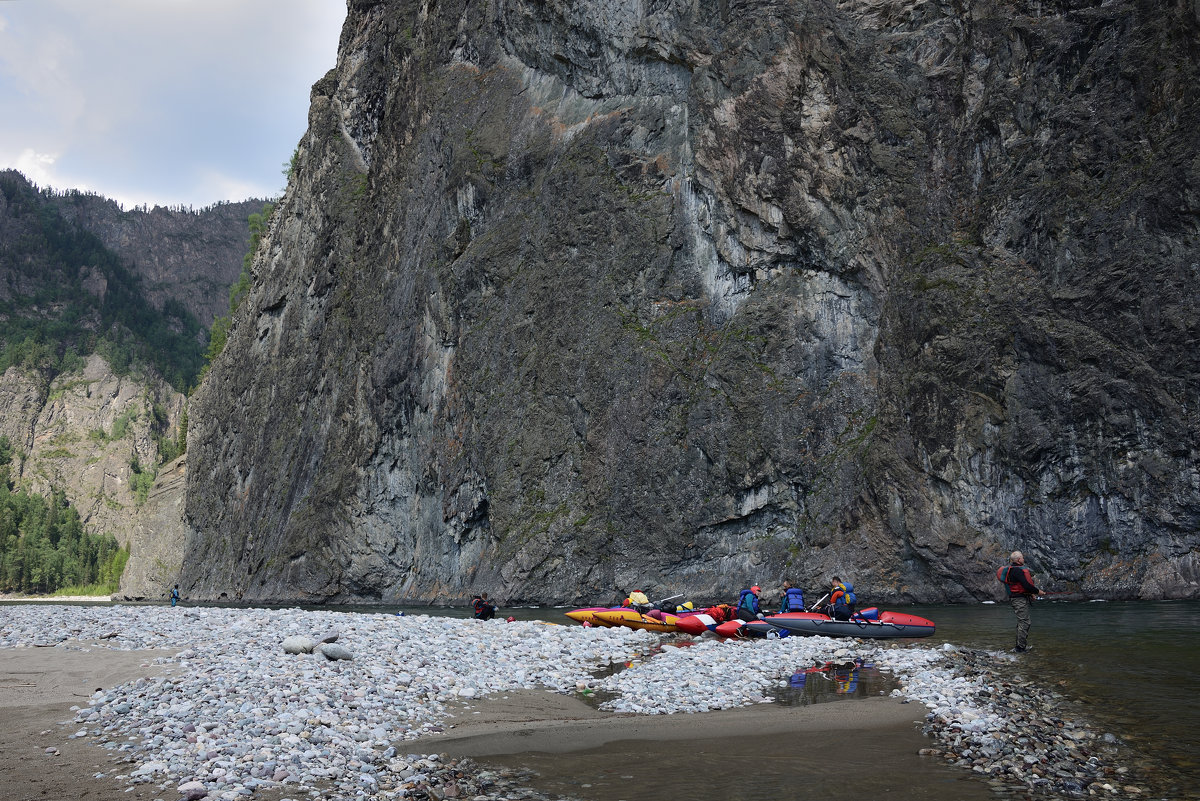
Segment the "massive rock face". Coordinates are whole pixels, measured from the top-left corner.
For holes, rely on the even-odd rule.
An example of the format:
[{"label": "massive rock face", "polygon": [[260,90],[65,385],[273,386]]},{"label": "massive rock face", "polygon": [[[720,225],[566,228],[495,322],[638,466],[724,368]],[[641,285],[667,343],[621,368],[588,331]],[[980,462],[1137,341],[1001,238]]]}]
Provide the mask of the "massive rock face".
[{"label": "massive rock face", "polygon": [[336,68],[317,84],[295,174],[255,260],[255,286],[191,411],[184,581],[189,598],[456,600],[479,588],[502,598],[556,602],[610,599],[620,588],[711,597],[789,577],[812,590],[839,572],[870,602],[994,598],[994,566],[1019,546],[1049,587],[1120,597],[1200,596],[1197,299],[1200,282],[1198,111],[1200,10],[1185,2],[844,2],[352,2]]}]

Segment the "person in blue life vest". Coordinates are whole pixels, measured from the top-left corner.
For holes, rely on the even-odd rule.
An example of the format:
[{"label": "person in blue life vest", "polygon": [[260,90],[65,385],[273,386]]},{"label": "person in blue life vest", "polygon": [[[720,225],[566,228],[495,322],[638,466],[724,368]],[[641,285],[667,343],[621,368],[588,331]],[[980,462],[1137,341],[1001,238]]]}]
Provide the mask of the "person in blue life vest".
[{"label": "person in blue life vest", "polygon": [[474,598],[472,603],[473,609],[473,618],[484,620],[489,620],[493,618],[495,614],[495,606],[488,601],[488,594],[485,592]]},{"label": "person in blue life vest", "polygon": [[178,584],[176,584],[170,592],[170,605],[174,608],[180,600],[180,593]]},{"label": "person in blue life vest", "polygon": [[839,577],[833,576],[831,583],[829,601],[822,610],[829,617],[839,620],[849,620],[854,616],[857,599],[852,585],[848,582],[843,582]]},{"label": "person in blue life vest", "polygon": [[761,586],[756,585],[741,591],[737,605],[737,618],[747,621],[751,621],[765,618],[760,603]]},{"label": "person in blue life vest", "polygon": [[783,581],[783,592],[779,609],[779,613],[794,612],[801,612],[806,611],[802,589],[795,586],[788,580]]},{"label": "person in blue life vest", "polygon": [[996,574],[998,580],[1005,585],[1009,599],[1017,620],[1016,641],[1013,651],[1019,653],[1028,651],[1027,638],[1031,624],[1030,605],[1035,598],[1044,594],[1033,582],[1029,569],[1025,565],[1025,560],[1021,551],[1015,551],[1010,555],[1010,565],[999,567]]}]

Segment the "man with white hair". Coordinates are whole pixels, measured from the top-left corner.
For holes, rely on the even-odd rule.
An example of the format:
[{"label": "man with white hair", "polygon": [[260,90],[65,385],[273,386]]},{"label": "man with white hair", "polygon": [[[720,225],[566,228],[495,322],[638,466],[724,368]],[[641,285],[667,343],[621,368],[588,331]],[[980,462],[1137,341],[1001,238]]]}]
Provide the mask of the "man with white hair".
[{"label": "man with white hair", "polygon": [[1005,585],[1009,595],[1010,602],[1017,619],[1015,652],[1020,653],[1030,650],[1027,644],[1027,635],[1031,625],[1030,604],[1034,598],[1045,593],[1034,585],[1029,569],[1025,565],[1024,555],[1019,551],[1014,551],[1010,557],[1010,564],[999,568],[996,574],[999,581]]}]

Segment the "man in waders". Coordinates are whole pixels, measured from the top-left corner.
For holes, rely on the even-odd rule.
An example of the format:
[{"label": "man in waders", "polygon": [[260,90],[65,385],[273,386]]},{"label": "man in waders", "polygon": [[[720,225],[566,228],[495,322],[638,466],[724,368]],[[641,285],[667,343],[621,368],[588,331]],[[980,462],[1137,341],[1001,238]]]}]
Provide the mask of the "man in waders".
[{"label": "man in waders", "polygon": [[1034,585],[1029,569],[1025,565],[1023,554],[1019,551],[1015,551],[1010,555],[1010,565],[1000,567],[997,571],[997,579],[1006,586],[1011,604],[1017,620],[1015,653],[1027,652],[1027,635],[1031,625],[1030,604],[1034,598],[1045,593]]}]

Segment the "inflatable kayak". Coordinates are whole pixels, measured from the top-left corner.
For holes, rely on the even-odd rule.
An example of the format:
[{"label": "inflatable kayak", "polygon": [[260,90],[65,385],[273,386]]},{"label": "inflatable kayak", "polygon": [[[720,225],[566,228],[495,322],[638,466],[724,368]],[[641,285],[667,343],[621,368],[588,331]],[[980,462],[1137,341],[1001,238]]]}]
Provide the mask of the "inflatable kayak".
[{"label": "inflatable kayak", "polygon": [[880,638],[911,638],[926,637],[935,633],[935,624],[930,620],[909,614],[872,610],[865,611],[851,620],[837,620],[823,614],[811,612],[791,612],[774,615],[765,618],[771,625],[795,634],[835,637]]},{"label": "inflatable kayak", "polygon": [[645,615],[633,609],[627,608],[618,608],[593,612],[595,619],[603,624],[614,626],[623,626],[636,629],[645,629],[658,632],[673,632],[677,630],[677,616],[669,613],[663,613],[661,618]]},{"label": "inflatable kayak", "polygon": [[723,637],[734,638],[761,637],[777,636],[780,630],[770,624],[771,617],[761,620],[745,621],[738,619],[727,621],[716,626],[714,630],[717,634]]},{"label": "inflatable kayak", "polygon": [[676,621],[676,627],[679,632],[695,635],[700,635],[708,631],[715,631],[718,625],[718,621],[712,616],[706,613],[701,612],[681,617]]},{"label": "inflatable kayak", "polygon": [[580,623],[584,623],[606,627],[611,627],[615,624],[598,619],[595,613],[611,611],[621,607],[592,607],[590,608],[580,608],[565,613],[566,616]]}]

